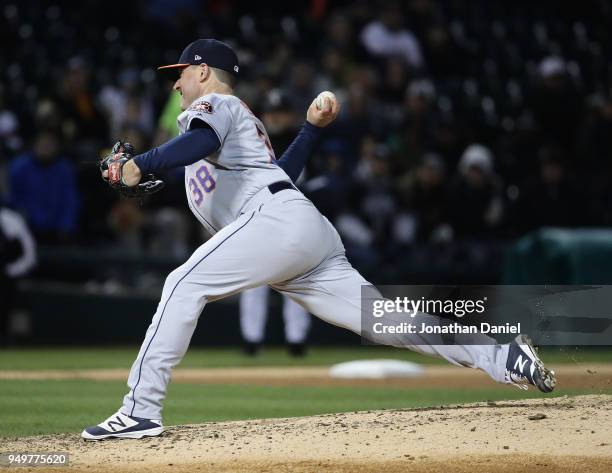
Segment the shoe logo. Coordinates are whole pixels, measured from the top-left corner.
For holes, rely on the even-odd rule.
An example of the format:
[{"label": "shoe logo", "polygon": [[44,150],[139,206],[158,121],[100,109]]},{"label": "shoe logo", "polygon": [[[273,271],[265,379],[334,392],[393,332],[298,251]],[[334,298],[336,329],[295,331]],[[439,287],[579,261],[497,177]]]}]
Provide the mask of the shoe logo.
[{"label": "shoe logo", "polygon": [[116,426],[126,428],[127,426],[121,419],[118,415],[117,418],[116,416],[117,421],[109,421],[107,424],[110,429],[114,432],[115,432],[118,430],[113,427],[113,424],[118,425]]},{"label": "shoe logo", "polygon": [[505,379],[511,382],[515,386],[526,391],[528,388],[526,384],[529,381],[525,377],[519,374],[509,371],[511,370],[505,369]]},{"label": "shoe logo", "polygon": [[524,359],[523,361],[522,355],[519,355],[515,364],[513,368],[515,370],[517,370],[517,365],[519,368],[519,372],[522,373],[523,373],[525,366],[529,360],[530,359]]}]

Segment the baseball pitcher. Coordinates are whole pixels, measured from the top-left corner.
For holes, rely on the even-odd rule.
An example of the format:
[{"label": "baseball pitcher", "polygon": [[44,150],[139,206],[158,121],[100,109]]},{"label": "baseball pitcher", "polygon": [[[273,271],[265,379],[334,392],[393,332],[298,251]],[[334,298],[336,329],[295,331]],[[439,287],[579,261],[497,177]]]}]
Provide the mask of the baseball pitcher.
[{"label": "baseball pitcher", "polygon": [[[167,276],[160,301],[128,379],[129,389],[118,412],[99,424],[85,429],[81,436],[90,440],[155,436],[162,433],[162,407],[172,370],[184,356],[200,315],[206,304],[253,287],[267,285],[288,296],[321,319],[361,334],[361,287],[369,284],[347,261],[341,239],[332,225],[293,184],[313,147],[320,128],[329,124],[338,114],[338,104],[332,95],[313,101],[308,110],[306,123],[283,157],[277,161],[263,124],[232,91],[240,69],[237,56],[227,44],[213,39],[200,39],[188,45],[177,63],[159,69],[174,69],[180,74],[173,87],[180,93],[182,113],[178,117],[179,136],[148,152],[134,156],[130,146],[119,144],[101,166],[104,178],[113,186],[124,192],[138,195],[158,190],[162,184],[151,176],[157,171],[184,165],[187,202],[195,217],[214,236],[197,249],[187,261]],[[533,384],[546,393],[555,387],[554,373],[543,366],[526,337],[519,336],[512,343],[503,345],[488,342],[481,345],[438,345],[421,334],[403,334],[387,343],[442,357],[454,364],[483,370],[497,382],[521,385]],[[436,317],[426,314],[417,314],[425,323],[435,323]]]}]

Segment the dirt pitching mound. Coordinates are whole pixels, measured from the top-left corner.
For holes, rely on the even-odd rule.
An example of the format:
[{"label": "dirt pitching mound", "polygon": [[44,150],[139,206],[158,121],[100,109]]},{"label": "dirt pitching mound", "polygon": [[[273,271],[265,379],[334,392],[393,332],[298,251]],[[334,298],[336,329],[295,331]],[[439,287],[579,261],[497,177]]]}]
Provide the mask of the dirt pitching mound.
[{"label": "dirt pitching mound", "polygon": [[612,471],[612,395],[585,396],[550,398],[457,405],[420,409],[372,411],[293,418],[171,426],[162,437],[142,440],[115,440],[87,443],[74,434],[33,437],[3,442],[2,452],[68,452],[71,467],[47,469],[39,467],[19,470],[37,472],[126,472],[164,471],[177,472],[397,472],[401,471],[422,472],[446,471],[461,472],[553,472]]}]

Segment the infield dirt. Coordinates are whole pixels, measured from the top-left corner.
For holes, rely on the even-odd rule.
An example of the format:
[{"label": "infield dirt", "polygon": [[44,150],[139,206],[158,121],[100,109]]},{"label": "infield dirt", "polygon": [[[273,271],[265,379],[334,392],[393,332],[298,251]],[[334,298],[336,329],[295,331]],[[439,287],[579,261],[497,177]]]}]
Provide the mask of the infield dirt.
[{"label": "infield dirt", "polygon": [[422,472],[446,471],[463,472],[562,472],[612,471],[612,395],[590,395],[584,396],[494,402],[403,410],[368,411],[297,418],[210,423],[169,427],[162,437],[142,440],[114,440],[98,442],[85,442],[76,434],[47,435],[3,442],[2,451],[42,451],[69,452],[71,466],[67,468],[21,468],[17,471],[45,472],[124,472],[166,471],[175,472],[397,472],[401,471]]},{"label": "infield dirt", "polygon": [[[461,368],[456,366],[434,366],[424,366],[424,373],[418,377],[373,379],[352,379],[332,378],[329,373],[329,367],[237,367],[211,368],[178,368],[173,372],[172,379],[174,383],[235,384],[290,386],[295,385],[316,386],[394,386],[415,389],[427,387],[434,388],[473,388],[477,387],[488,388],[496,386],[505,390],[508,386],[496,385],[481,371]],[[555,366],[559,386],[566,388],[599,389],[612,389],[612,363],[574,363]],[[101,381],[125,381],[129,373],[127,369],[83,369],[79,370],[44,370],[38,371],[0,370],[0,379],[35,380],[60,380],[81,379]]]}]

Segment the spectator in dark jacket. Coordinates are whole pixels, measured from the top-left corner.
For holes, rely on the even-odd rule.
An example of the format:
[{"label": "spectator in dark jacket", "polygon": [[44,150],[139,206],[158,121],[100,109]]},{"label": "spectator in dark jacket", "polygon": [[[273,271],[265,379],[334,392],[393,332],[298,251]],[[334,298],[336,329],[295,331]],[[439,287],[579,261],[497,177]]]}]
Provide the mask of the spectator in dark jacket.
[{"label": "spectator in dark jacket", "polygon": [[571,181],[567,173],[566,166],[563,161],[561,152],[557,147],[546,145],[539,150],[539,174],[526,182],[520,194],[517,228],[524,231],[532,230],[539,227],[548,226],[572,227],[588,223],[588,209],[584,207],[584,195]]},{"label": "spectator in dark jacket", "polygon": [[416,240],[425,242],[435,240],[442,229],[447,223],[447,185],[445,165],[443,160],[438,154],[428,153],[423,156],[419,165],[416,169],[397,180],[396,186],[402,210],[413,218],[416,226]]},{"label": "spectator in dark jacket", "polygon": [[450,221],[456,238],[462,238],[479,239],[493,235],[495,228],[501,223],[502,211],[499,182],[493,168],[493,156],[489,149],[479,144],[472,144],[464,152],[459,163],[459,174],[451,185],[448,204]]},{"label": "spectator in dark jacket", "polygon": [[583,98],[574,85],[568,72],[566,63],[561,57],[551,56],[541,60],[538,68],[539,80],[532,94],[529,105],[534,113],[541,140],[557,142],[570,149],[574,144],[574,138],[580,120]]}]

